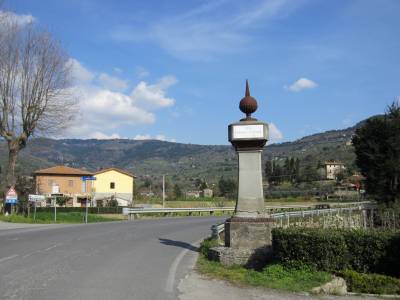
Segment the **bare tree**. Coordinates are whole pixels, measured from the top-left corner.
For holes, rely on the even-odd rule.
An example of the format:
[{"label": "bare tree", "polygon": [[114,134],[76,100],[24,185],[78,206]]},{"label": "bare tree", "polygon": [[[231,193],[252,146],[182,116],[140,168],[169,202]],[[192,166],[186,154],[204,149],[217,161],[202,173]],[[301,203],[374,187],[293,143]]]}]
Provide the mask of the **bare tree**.
[{"label": "bare tree", "polygon": [[77,106],[69,87],[71,66],[68,62],[68,57],[59,44],[49,33],[36,27],[32,24],[21,24],[10,15],[4,14],[0,19],[0,136],[6,140],[8,148],[7,185],[15,185],[15,166],[19,151],[25,147],[29,138],[35,134],[49,134],[67,126],[72,119]]}]

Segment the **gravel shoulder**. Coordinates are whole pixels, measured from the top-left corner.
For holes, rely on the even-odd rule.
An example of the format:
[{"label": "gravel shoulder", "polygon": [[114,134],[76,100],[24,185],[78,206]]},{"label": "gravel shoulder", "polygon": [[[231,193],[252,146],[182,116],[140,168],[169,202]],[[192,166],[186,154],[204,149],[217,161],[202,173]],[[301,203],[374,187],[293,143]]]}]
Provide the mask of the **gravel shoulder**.
[{"label": "gravel shoulder", "polygon": [[270,300],[275,299],[290,300],[317,299],[336,300],[343,299],[347,300],[372,299],[380,299],[373,297],[351,296],[333,296],[329,295],[325,296],[313,296],[306,293],[302,294],[297,294],[269,289],[262,288],[242,287],[235,286],[224,281],[214,279],[210,279],[193,271],[183,279],[182,279],[178,286],[178,289],[180,293],[179,298],[181,300],[195,300],[199,299],[216,300],[228,299],[231,300],[241,300],[245,299],[250,300]]}]

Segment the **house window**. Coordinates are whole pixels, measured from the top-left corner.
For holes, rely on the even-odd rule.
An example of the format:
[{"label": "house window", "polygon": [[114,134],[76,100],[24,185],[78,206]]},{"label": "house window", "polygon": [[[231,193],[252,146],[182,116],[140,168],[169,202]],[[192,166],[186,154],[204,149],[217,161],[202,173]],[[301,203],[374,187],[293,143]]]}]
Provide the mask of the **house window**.
[{"label": "house window", "polygon": [[110,189],[115,189],[115,182],[110,182]]},{"label": "house window", "polygon": [[71,187],[73,187],[73,182],[74,184],[73,180],[69,180],[68,182],[68,186]]},{"label": "house window", "polygon": [[49,187],[53,186],[53,180],[48,180],[48,186],[51,186]]}]

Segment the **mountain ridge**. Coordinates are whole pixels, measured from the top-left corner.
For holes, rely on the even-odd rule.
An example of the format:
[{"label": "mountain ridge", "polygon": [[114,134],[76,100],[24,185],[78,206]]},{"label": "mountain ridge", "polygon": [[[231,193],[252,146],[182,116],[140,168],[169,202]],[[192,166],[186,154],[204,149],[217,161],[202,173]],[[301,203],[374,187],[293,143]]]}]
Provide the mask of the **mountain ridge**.
[{"label": "mountain ridge", "polygon": [[[101,168],[116,167],[126,169],[138,176],[139,182],[148,178],[159,180],[162,174],[169,174],[170,179],[188,185],[197,178],[202,178],[209,182],[216,182],[222,176],[235,178],[237,170],[237,158],[232,145],[206,145],[188,144],[165,141],[151,140],[110,139],[105,140],[89,139],[54,139],[39,137],[30,140],[27,147],[21,151],[17,167],[18,174],[30,175],[34,170],[60,164],[95,171]],[[354,164],[354,154],[351,144],[351,138],[357,128],[361,126],[367,120],[363,120],[353,126],[343,129],[327,131],[306,136],[291,142],[275,143],[265,147],[263,153],[263,162],[267,159],[283,160],[287,157],[297,157],[301,159],[303,164],[310,164],[330,159],[339,160],[349,165]],[[3,141],[0,145],[0,164],[5,165],[7,153],[6,145]]]}]

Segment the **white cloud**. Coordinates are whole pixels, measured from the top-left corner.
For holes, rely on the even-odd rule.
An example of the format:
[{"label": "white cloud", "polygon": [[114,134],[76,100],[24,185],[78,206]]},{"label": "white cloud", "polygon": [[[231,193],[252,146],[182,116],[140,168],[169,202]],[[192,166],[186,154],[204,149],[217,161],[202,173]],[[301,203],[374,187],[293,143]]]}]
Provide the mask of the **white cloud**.
[{"label": "white cloud", "polygon": [[147,23],[114,28],[111,33],[111,38],[118,41],[142,43],[147,41],[154,43],[172,55],[180,59],[208,60],[216,55],[238,52],[249,47],[253,38],[248,30],[255,26],[266,26],[267,22],[278,16],[285,16],[299,5],[299,1],[277,0],[250,0],[236,1],[216,0],[207,2],[181,14],[155,20],[151,20]]},{"label": "white cloud", "polygon": [[91,72],[82,65],[78,60],[71,58],[70,58],[67,63],[71,69],[72,77],[75,83],[82,84],[82,83],[86,83],[92,80],[95,76],[95,74]]},{"label": "white cloud", "polygon": [[148,85],[146,82],[142,81],[135,87],[131,94],[131,97],[136,104],[140,106],[150,110],[155,109],[172,106],[175,102],[175,99],[166,97],[166,90],[173,85],[177,83],[177,79],[173,76],[165,76],[159,80],[159,82],[153,85]]},{"label": "white cloud", "polygon": [[299,79],[288,87],[286,85],[285,88],[292,92],[298,92],[307,89],[312,89],[317,87],[318,85],[317,83],[309,79],[303,77]]},{"label": "white cloud", "polygon": [[0,9],[0,18],[9,18],[9,20],[16,23],[20,26],[24,26],[32,23],[36,21],[36,18],[30,14],[16,14],[12,12],[8,11],[1,11]]},{"label": "white cloud", "polygon": [[278,129],[274,123],[269,123],[269,134],[270,142],[276,142],[283,139],[283,135],[279,129]]},{"label": "white cloud", "polygon": [[[121,129],[139,125],[151,124],[156,121],[156,117],[152,110],[164,108],[174,105],[175,99],[167,96],[167,89],[178,82],[174,76],[167,76],[163,77],[157,82],[152,84],[142,81],[132,88],[130,93],[122,92],[129,88],[129,81],[104,73],[96,73],[91,71],[86,68],[76,59],[70,59],[68,63],[71,64],[72,72],[75,81],[75,85],[72,90],[76,98],[79,99],[80,113],[76,118],[75,127],[70,128],[66,133],[66,137],[87,138],[116,138],[120,137],[118,133]],[[114,133],[104,132],[111,129]],[[158,139],[162,139],[161,135]]]},{"label": "white cloud", "polygon": [[114,133],[110,135],[108,135],[102,132],[98,131],[94,132],[89,135],[89,138],[97,139],[101,140],[100,139],[119,139],[122,137],[118,134]]},{"label": "white cloud", "polygon": [[111,89],[112,90],[123,91],[127,89],[128,87],[128,81],[126,80],[124,80],[114,76],[111,76],[105,73],[100,73],[98,77],[98,79],[101,85],[105,88]]},{"label": "white cloud", "polygon": [[[109,127],[115,127],[120,124],[147,124],[154,123],[155,119],[154,114],[140,107],[136,106],[133,100],[130,96],[120,93],[104,89],[100,89],[92,91],[84,90],[81,92],[85,95],[81,102],[82,111],[84,111],[86,116],[90,117],[92,123],[101,123]],[[106,121],[106,123],[102,122]]]},{"label": "white cloud", "polygon": [[168,139],[165,135],[161,134],[153,136],[152,136],[148,134],[138,134],[132,139],[137,140],[158,140],[163,141],[176,142],[176,140],[174,139]]}]

